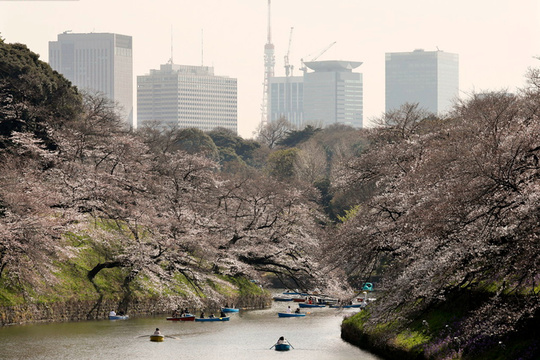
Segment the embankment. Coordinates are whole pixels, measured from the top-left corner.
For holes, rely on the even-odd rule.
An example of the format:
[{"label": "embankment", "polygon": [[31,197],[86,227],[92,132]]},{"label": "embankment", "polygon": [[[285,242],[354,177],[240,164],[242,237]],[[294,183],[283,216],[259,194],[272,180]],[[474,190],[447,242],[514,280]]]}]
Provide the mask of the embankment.
[{"label": "embankment", "polygon": [[[119,300],[108,299],[104,300],[88,300],[47,303],[30,303],[7,306],[0,306],[0,326],[29,323],[75,321],[98,319],[106,319],[111,310],[117,310],[120,304]],[[220,306],[217,302],[206,299],[197,299],[197,301],[191,301],[187,299],[171,301],[170,297],[157,297],[155,298],[148,298],[132,299],[126,311],[131,317],[154,315],[168,313],[177,308],[178,304],[182,304],[182,308],[186,308],[196,311],[204,310],[210,312],[217,312]],[[271,296],[267,293],[260,294],[247,294],[225,298],[223,304],[227,303],[243,309],[256,309],[269,307],[271,303]]]}]

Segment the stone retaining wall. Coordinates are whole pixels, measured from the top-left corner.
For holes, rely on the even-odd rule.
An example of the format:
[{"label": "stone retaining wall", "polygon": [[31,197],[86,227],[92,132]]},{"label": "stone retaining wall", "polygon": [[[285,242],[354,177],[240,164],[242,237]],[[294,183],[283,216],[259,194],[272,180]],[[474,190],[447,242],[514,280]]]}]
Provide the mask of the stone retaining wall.
[{"label": "stone retaining wall", "polygon": [[[101,300],[97,299],[85,301],[70,301],[45,304],[27,304],[12,306],[0,306],[0,326],[29,323],[49,322],[76,321],[98,319],[106,319],[111,310],[119,311],[120,300]],[[126,313],[132,317],[153,315],[169,313],[177,307],[178,301],[172,302],[167,298],[154,298],[152,299],[132,299],[127,307]],[[239,308],[249,309],[268,308],[271,304],[271,297],[267,295],[249,295],[242,297],[228,298],[223,302]],[[203,310],[213,312],[218,312],[221,304],[198,298],[196,302],[187,300],[181,301],[183,307],[187,307],[192,311],[198,311]]]}]

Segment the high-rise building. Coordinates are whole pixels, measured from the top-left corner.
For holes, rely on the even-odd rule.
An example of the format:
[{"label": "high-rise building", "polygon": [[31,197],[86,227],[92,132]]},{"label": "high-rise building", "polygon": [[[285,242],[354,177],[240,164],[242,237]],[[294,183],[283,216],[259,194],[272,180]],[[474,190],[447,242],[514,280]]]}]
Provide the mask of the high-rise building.
[{"label": "high-rise building", "polygon": [[351,71],[360,66],[363,62],[341,61],[331,60],[333,61],[320,61],[304,62],[305,66],[315,71],[304,73],[304,119],[306,123],[318,123],[324,126],[339,123],[361,128],[363,121],[363,74]]},{"label": "high-rise building", "polygon": [[[359,128],[363,126],[363,75],[352,71],[363,63],[362,62],[342,61],[332,60],[330,61],[313,61],[303,63],[306,67],[303,77],[275,77],[271,79],[270,98],[269,104],[270,114],[269,118],[272,122],[281,117],[286,117],[297,129],[309,124],[323,127],[337,123],[344,124]],[[308,72],[307,68],[314,70]]]},{"label": "high-rise building", "polygon": [[304,99],[303,88],[303,77],[299,76],[289,76],[285,77],[274,77],[270,78],[269,114],[268,119],[269,122],[278,120],[279,118],[283,117],[289,121],[295,128],[301,128],[303,124],[303,103]]},{"label": "high-rise building", "polygon": [[132,36],[109,33],[75,33],[65,32],[58,35],[57,41],[49,41],[49,63],[52,68],[62,74],[76,86],[81,89],[102,93],[120,106],[120,113],[129,124],[133,124],[133,73],[132,50]]},{"label": "high-rise building", "polygon": [[435,114],[441,114],[449,110],[453,101],[459,96],[459,55],[440,51],[425,51],[420,48],[411,52],[386,53],[385,63],[386,67],[386,111],[395,110],[405,103],[418,103],[423,108]]},{"label": "high-rise building", "polygon": [[237,132],[237,79],[223,76],[215,76],[213,67],[203,66],[175,65],[171,62],[160,66],[160,70],[151,70],[148,75],[137,76],[137,121],[140,125],[153,122],[165,125],[172,125],[181,128],[197,128],[204,131],[208,131],[220,126]]}]

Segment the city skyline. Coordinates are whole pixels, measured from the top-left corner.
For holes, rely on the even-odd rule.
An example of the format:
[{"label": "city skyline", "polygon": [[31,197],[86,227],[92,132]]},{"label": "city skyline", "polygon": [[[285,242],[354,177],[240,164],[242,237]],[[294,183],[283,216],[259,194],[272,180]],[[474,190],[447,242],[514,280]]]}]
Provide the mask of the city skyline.
[{"label": "city skyline", "polygon": [[[291,44],[290,62],[294,67],[293,75],[299,75],[300,59],[308,60],[333,42],[337,43],[317,60],[335,60],[352,59],[363,62],[364,88],[364,125],[369,126],[370,120],[384,113],[384,57],[387,52],[411,51],[417,48],[433,51],[438,49],[460,55],[460,82],[461,98],[475,92],[506,89],[512,91],[525,85],[527,67],[540,65],[534,57],[539,55],[539,6],[537,0],[526,0],[516,3],[507,0],[496,3],[480,0],[473,2],[462,0],[441,4],[426,0],[418,0],[405,3],[395,0],[380,3],[337,0],[330,3],[299,0],[292,2],[272,0],[272,37],[276,54],[275,76],[284,76],[283,60],[289,42],[290,28],[294,27]],[[9,43],[24,43],[43,60],[48,62],[47,44],[67,29],[77,33],[94,32],[109,32],[133,36],[133,80],[173,57],[176,64],[213,66],[222,75],[238,78],[238,131],[244,137],[250,137],[260,122],[264,74],[263,50],[267,37],[266,30],[267,0],[233,0],[226,2],[203,0],[198,2],[159,0],[151,3],[140,0],[111,2],[83,1],[0,1],[0,35]]]}]

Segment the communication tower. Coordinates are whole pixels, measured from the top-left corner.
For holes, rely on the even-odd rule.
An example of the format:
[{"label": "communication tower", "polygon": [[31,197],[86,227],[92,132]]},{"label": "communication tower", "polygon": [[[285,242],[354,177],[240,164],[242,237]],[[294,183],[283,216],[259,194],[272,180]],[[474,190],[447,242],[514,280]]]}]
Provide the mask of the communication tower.
[{"label": "communication tower", "polygon": [[267,38],[267,42],[264,48],[264,62],[265,70],[263,90],[263,99],[261,108],[262,112],[262,117],[261,122],[264,126],[268,121],[268,101],[269,97],[270,85],[269,87],[270,80],[274,75],[274,67],[275,63],[274,46],[272,43],[271,34],[271,0],[268,0],[268,19]]}]

